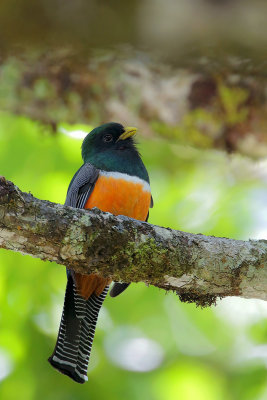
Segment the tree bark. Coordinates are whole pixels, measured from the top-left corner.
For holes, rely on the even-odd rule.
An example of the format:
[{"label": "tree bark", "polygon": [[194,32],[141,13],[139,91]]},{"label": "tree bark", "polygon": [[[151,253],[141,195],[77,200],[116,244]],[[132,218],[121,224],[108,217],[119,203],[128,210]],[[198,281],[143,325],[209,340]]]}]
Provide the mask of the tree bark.
[{"label": "tree bark", "polygon": [[94,272],[113,279],[128,282],[145,282],[166,290],[174,290],[185,301],[193,301],[202,306],[212,304],[218,297],[233,296],[266,299],[267,275],[267,240],[245,241],[205,236],[200,234],[192,234],[161,227],[142,222],[123,216],[115,216],[109,213],[104,213],[97,209],[89,210],[77,209],[37,199],[30,194],[21,192],[14,184],[1,177],[0,182],[0,247],[64,265],[71,269],[85,274]]}]

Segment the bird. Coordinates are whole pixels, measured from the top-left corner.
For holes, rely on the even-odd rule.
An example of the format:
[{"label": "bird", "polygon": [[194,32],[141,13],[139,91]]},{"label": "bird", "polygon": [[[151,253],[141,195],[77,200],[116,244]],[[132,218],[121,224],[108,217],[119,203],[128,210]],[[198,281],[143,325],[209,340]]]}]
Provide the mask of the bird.
[{"label": "bird", "polygon": [[[133,137],[138,130],[133,127],[125,127],[119,123],[109,122],[94,129],[84,138],[81,149],[83,164],[72,178],[68,188],[65,205],[76,208],[89,209],[96,207],[104,212],[108,212],[117,215],[124,215],[138,220],[147,221],[149,214],[149,208],[154,206],[151,193],[149,175],[138,151]],[[111,284],[112,280],[108,278],[104,278],[97,274],[83,274],[75,272],[67,268],[67,284],[65,294],[63,310],[56,344],[53,352],[48,360],[55,369],[81,384],[88,380],[87,370],[99,312]],[[110,297],[116,297],[128,287],[130,283],[122,282],[115,282],[110,292]]]}]

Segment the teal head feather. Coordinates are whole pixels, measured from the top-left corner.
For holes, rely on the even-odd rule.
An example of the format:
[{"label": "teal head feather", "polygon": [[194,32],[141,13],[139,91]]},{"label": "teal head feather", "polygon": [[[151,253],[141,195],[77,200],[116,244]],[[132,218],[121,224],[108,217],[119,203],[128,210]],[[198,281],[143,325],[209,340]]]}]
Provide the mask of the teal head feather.
[{"label": "teal head feather", "polygon": [[137,149],[133,137],[136,132],[136,128],[124,128],[121,124],[112,122],[100,126],[92,130],[85,138],[82,144],[82,156],[85,163],[87,162],[92,164],[97,168],[106,171],[111,171],[125,173],[129,175],[136,176],[149,182],[148,174]]}]

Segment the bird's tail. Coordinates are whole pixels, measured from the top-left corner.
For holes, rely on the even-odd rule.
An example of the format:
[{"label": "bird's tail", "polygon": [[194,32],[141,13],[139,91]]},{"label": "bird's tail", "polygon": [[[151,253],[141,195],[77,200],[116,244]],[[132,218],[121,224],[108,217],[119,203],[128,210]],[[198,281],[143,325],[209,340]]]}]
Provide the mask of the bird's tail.
[{"label": "bird's tail", "polygon": [[53,354],[48,360],[52,366],[62,373],[68,376],[78,383],[83,383],[88,380],[87,375],[88,364],[97,321],[99,312],[108,290],[108,286],[106,286],[103,292],[99,296],[92,294],[87,301],[77,292],[73,278],[69,273],[66,290],[64,304],[57,341]]}]

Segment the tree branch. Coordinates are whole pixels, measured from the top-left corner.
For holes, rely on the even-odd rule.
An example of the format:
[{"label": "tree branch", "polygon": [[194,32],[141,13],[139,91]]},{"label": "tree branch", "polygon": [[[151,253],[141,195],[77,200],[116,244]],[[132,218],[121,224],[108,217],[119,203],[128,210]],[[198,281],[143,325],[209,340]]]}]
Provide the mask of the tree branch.
[{"label": "tree branch", "polygon": [[243,241],[186,233],[156,226],[121,216],[104,213],[97,209],[89,210],[76,209],[34,198],[31,194],[21,192],[15,185],[1,177],[0,182],[0,247],[36,257],[45,260],[54,261],[78,272],[87,273],[97,272],[102,275],[127,282],[137,282],[142,281],[167,290],[176,290],[182,300],[196,302],[202,305],[212,303],[216,298],[233,295],[242,297],[267,299],[266,293],[267,283],[267,240]]}]

